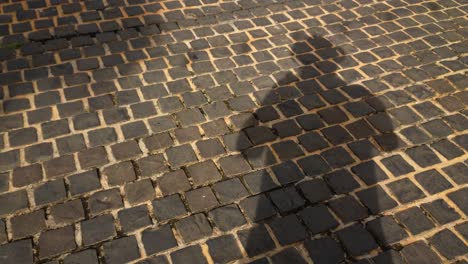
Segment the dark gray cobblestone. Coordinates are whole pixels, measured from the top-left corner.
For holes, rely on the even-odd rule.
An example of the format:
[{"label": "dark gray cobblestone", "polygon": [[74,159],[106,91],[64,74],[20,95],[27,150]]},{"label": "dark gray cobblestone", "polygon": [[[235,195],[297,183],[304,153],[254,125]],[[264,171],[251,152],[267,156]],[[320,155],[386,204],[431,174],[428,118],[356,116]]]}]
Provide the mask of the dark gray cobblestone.
[{"label": "dark gray cobblestone", "polygon": [[95,0],[91,1],[45,0],[17,1],[7,0],[0,3],[0,263],[310,263],[465,263],[467,254],[468,99],[466,69],[467,3],[459,0],[339,0],[229,0],[154,1],[150,0]]}]

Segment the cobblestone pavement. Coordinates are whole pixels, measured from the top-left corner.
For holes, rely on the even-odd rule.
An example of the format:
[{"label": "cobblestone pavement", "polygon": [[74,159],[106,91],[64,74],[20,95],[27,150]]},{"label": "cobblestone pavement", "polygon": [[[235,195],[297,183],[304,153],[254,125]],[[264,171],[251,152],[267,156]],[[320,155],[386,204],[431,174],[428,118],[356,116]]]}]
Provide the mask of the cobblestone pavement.
[{"label": "cobblestone pavement", "polygon": [[281,263],[409,263],[467,263],[468,159],[467,22],[467,0],[340,0],[188,0],[180,1],[126,0],[86,1],[54,0],[2,0],[0,6],[0,102],[0,264],[44,263],[224,263],[228,262]]}]

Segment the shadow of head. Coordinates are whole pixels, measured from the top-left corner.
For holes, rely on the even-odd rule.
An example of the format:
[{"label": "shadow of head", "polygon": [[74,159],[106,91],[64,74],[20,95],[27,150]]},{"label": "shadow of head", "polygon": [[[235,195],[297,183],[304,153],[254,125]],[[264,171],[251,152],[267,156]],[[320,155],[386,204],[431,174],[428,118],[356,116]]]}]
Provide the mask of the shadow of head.
[{"label": "shadow of head", "polygon": [[[392,246],[403,238],[403,234],[387,234],[386,226],[391,219],[383,217],[368,221],[371,217],[396,206],[396,202],[377,184],[389,178],[374,160],[385,153],[400,147],[402,143],[392,134],[393,124],[384,111],[388,105],[359,83],[362,77],[353,67],[358,64],[341,49],[321,36],[308,36],[291,46],[283,48],[281,63],[287,62],[290,70],[272,73],[277,85],[258,90],[254,94],[260,107],[252,114],[245,114],[244,122],[235,124],[238,128],[235,150],[240,151],[254,170],[241,178],[253,196],[241,201],[240,206],[251,222],[260,223],[252,228],[239,234],[250,258],[272,250],[275,246],[269,235],[274,235],[281,246],[297,245],[305,241],[305,247],[315,263],[337,263],[347,259],[353,259],[377,250],[379,246],[384,247]],[[298,257],[297,251],[284,254]]]}]

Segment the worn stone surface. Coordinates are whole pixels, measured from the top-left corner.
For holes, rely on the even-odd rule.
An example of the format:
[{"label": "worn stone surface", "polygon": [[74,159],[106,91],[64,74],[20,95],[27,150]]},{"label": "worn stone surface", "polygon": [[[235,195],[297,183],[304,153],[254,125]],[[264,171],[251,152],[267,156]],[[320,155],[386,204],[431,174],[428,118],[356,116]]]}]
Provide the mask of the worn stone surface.
[{"label": "worn stone surface", "polygon": [[110,0],[82,1],[58,0],[6,1],[0,2],[0,263],[221,263],[237,261],[243,263],[461,263],[467,260],[466,232],[468,167],[468,101],[466,68],[467,1],[452,0],[231,0]]}]

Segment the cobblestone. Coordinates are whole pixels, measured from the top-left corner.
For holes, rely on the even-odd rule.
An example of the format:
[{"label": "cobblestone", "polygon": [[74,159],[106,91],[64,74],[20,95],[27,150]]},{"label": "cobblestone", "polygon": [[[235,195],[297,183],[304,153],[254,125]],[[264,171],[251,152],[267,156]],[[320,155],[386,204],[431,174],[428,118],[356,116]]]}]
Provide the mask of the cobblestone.
[{"label": "cobblestone", "polygon": [[39,240],[39,245],[42,250],[40,255],[39,253],[39,258],[43,258],[51,256],[70,251],[76,248],[76,245],[74,237],[74,230],[72,226],[68,226],[61,228],[47,231],[41,234]]},{"label": "cobblestone", "polygon": [[[30,236],[40,232],[41,230],[45,229],[45,215],[43,210],[39,210],[37,211],[17,216],[11,219],[11,223],[13,234],[14,239]],[[30,223],[36,223],[35,225],[31,225]]]},{"label": "cobblestone", "polygon": [[142,239],[145,249],[148,254],[152,254],[166,250],[177,246],[177,242],[174,237],[173,231],[171,230],[170,226],[166,225],[154,230],[150,229],[147,229],[142,232]]},{"label": "cobblestone", "polygon": [[294,0],[190,1],[111,0],[105,1],[36,0],[32,1],[0,1],[0,11],[0,258],[6,263],[250,263],[456,263],[466,262],[466,199],[468,134],[466,78],[466,2],[449,0],[341,1]]}]

